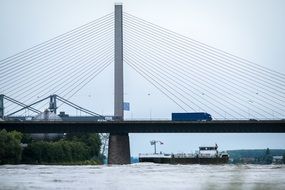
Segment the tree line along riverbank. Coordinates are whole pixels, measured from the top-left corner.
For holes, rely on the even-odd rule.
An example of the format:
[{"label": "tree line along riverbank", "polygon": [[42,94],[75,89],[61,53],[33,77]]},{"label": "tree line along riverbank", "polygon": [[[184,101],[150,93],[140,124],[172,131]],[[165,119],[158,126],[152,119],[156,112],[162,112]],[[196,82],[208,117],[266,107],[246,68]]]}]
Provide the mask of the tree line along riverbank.
[{"label": "tree line along riverbank", "polygon": [[101,144],[100,136],[96,133],[72,134],[68,134],[63,137],[65,138],[51,139],[37,140],[33,139],[27,134],[23,134],[17,131],[7,132],[5,129],[0,131],[0,164],[103,164],[103,155],[100,154]]}]

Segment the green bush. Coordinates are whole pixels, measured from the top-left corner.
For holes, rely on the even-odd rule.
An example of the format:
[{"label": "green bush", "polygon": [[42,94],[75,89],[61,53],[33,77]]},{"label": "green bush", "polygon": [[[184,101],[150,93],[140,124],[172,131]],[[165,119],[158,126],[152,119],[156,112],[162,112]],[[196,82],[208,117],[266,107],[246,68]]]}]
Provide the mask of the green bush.
[{"label": "green bush", "polygon": [[77,161],[87,160],[88,158],[88,148],[84,143],[80,142],[74,142],[70,141],[60,140],[61,141],[52,142],[40,141],[32,142],[28,147],[24,149],[23,156],[23,162],[26,163],[37,163],[41,164],[42,163],[65,163]]},{"label": "green bush", "polygon": [[102,160],[101,160],[103,157],[104,156],[100,155],[101,144],[102,146],[101,140],[99,134],[95,133],[78,133],[74,134],[69,134],[66,136],[66,140],[68,141],[77,142],[82,142],[87,145],[88,149],[88,156],[87,154],[88,159],[97,159],[99,163],[100,161],[102,164]]},{"label": "green bush", "polygon": [[22,154],[20,143],[21,143],[22,135],[21,133],[15,131],[9,132],[8,132],[4,129],[0,131],[0,164],[16,164],[20,162],[21,158],[21,152]]},{"label": "green bush", "polygon": [[[81,164],[88,163],[92,164],[97,163],[103,163],[99,160],[103,157],[100,155],[101,141],[99,135],[94,133],[88,134],[78,134],[74,135],[70,134],[64,139],[50,141],[52,140],[32,140],[29,135],[23,135],[20,133],[15,131],[11,132],[7,132],[5,129],[0,132],[0,164],[15,164],[19,163],[36,164],[69,164],[79,163]],[[28,146],[22,150],[21,145],[20,146],[21,141],[28,144]]]}]

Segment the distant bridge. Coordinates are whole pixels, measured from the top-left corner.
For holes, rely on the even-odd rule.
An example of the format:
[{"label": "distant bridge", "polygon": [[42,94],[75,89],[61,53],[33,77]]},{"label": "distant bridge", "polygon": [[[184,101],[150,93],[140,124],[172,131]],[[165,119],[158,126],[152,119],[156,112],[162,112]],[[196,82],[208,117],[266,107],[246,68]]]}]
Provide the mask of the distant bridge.
[{"label": "distant bridge", "polygon": [[52,122],[0,122],[0,130],[4,128],[9,131],[16,130],[25,133],[77,133],[84,132],[107,133],[121,134],[130,133],[285,133],[285,120],[269,120],[251,121],[247,120],[241,121],[231,121],[227,120],[223,121],[221,120],[219,121],[197,122],[184,122],[162,121],[127,121],[93,122],[61,122],[63,121]]}]

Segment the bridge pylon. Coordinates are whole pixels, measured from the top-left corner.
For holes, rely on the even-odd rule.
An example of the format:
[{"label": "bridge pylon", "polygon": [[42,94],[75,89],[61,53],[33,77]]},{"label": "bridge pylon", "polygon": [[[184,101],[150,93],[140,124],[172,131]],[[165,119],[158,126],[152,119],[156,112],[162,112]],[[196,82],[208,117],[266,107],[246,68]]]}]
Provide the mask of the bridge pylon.
[{"label": "bridge pylon", "polygon": [[[124,90],[123,85],[123,25],[122,4],[117,4],[116,2],[115,7],[115,18],[114,22],[115,26],[115,35],[114,33],[115,38],[114,61],[115,61],[114,68],[115,66],[114,73],[114,115],[116,120],[120,121],[124,121],[124,114],[123,105],[124,99],[123,94]],[[129,137],[128,133],[120,134],[113,134],[111,133],[109,137],[108,156],[108,164],[130,164],[130,152]]]}]

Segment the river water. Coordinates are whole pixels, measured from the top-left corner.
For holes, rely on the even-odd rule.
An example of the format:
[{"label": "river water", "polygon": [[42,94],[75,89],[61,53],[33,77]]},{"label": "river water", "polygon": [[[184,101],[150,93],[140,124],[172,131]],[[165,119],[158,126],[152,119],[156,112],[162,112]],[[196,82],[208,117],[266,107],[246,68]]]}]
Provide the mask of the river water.
[{"label": "river water", "polygon": [[195,190],[206,189],[244,190],[275,189],[285,190],[285,165],[167,165],[163,165],[147,163],[138,163],[138,164],[115,166],[60,166],[38,165],[6,165],[0,166],[0,189],[14,190],[15,189],[94,189],[98,190],[102,189],[119,190],[124,190],[128,189],[132,190],[141,189],[152,190],[159,189],[163,190],[168,189],[191,189]]}]

